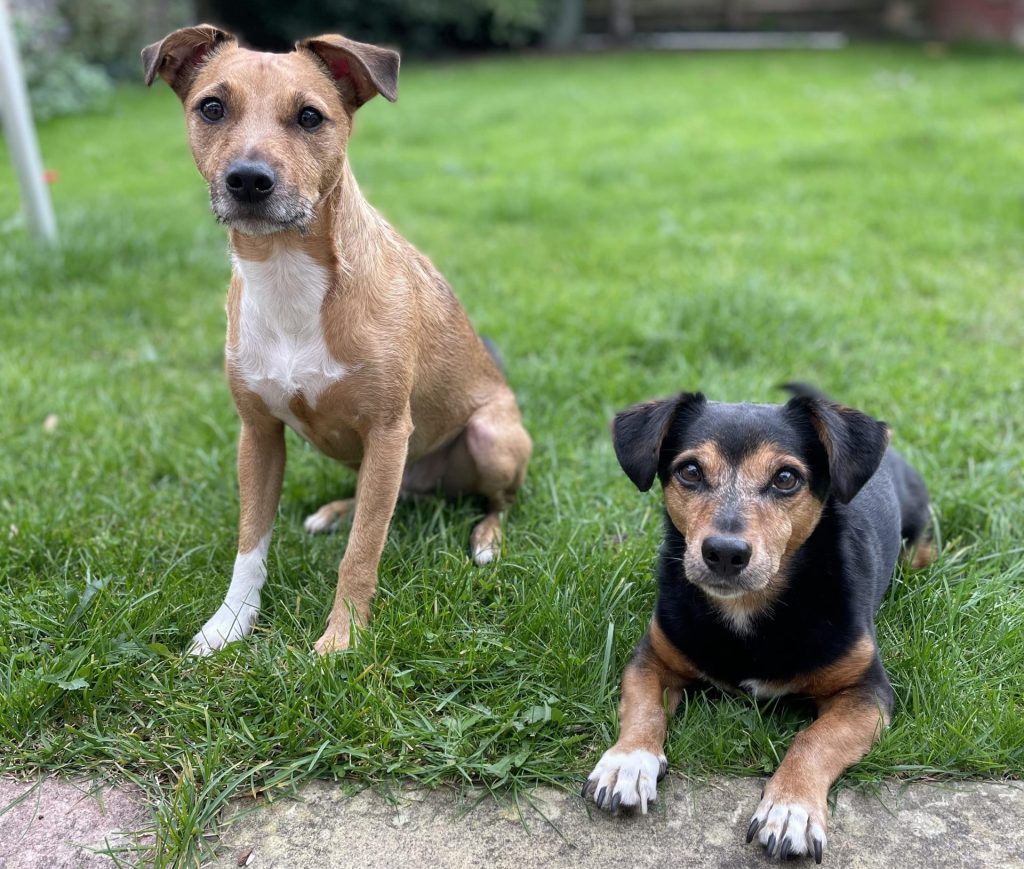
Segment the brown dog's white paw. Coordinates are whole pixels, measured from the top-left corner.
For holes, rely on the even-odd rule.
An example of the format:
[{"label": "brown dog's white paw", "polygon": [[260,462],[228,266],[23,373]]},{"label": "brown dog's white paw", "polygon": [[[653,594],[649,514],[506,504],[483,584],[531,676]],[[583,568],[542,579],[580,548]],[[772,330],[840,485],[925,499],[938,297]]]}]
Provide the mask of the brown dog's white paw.
[{"label": "brown dog's white paw", "polygon": [[304,530],[310,534],[316,534],[332,532],[338,529],[342,518],[352,509],[353,499],[345,499],[325,504],[314,513],[306,517],[303,524]]},{"label": "brown dog's white paw", "polygon": [[667,769],[667,758],[663,755],[656,755],[646,750],[620,751],[613,747],[606,751],[584,784],[581,793],[584,799],[591,798],[598,807],[614,813],[621,808],[634,808],[639,806],[641,813],[646,814],[648,805],[657,800],[657,783],[664,775]]},{"label": "brown dog's white paw", "polygon": [[500,553],[502,535],[500,514],[491,513],[475,526],[471,534],[470,545],[471,556],[475,564],[482,566],[496,560]]},{"label": "brown dog's white paw", "polygon": [[766,791],[751,820],[746,837],[748,844],[756,835],[769,857],[778,857],[783,860],[791,856],[813,855],[816,863],[821,863],[823,852],[827,844],[825,811],[824,806],[818,807],[807,801],[791,798],[775,800]]},{"label": "brown dog's white paw", "polygon": [[258,603],[254,606],[245,604],[235,605],[224,602],[193,638],[187,652],[191,656],[207,656],[222,649],[230,643],[245,637],[251,633],[259,612]]}]

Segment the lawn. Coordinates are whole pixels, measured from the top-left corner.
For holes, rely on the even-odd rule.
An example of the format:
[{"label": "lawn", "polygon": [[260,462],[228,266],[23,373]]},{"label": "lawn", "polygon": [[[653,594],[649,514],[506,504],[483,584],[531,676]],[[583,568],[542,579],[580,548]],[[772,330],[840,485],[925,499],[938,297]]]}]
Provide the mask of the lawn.
[{"label": "lawn", "polygon": [[[63,235],[60,252],[34,252],[19,227],[9,161],[0,154],[0,697],[0,756],[7,771],[102,775],[141,782],[155,798],[157,863],[199,861],[224,800],[238,790],[283,794],[308,777],[337,777],[353,787],[408,777],[430,784],[471,783],[507,793],[542,781],[575,788],[614,735],[618,675],[652,608],[660,500],[634,490],[615,462],[606,422],[628,403],[686,388],[723,400],[779,401],[778,382],[801,377],[892,423],[897,444],[929,481],[941,535],[941,559],[926,571],[898,575],[880,615],[879,638],[897,696],[894,725],[874,752],[843,780],[854,787],[888,776],[1019,776],[1024,768],[1024,509],[1021,493],[1024,415],[1024,88],[1019,55],[859,47],[837,54],[609,56],[408,66],[396,106],[378,100],[363,110],[350,154],[364,193],[446,273],[480,330],[500,344],[536,448],[527,484],[507,523],[506,550],[498,566],[473,568],[465,552],[476,504],[402,503],[385,552],[372,632],[354,651],[320,660],[309,652],[323,628],[346,535],[306,537],[300,519],[322,502],[353,492],[354,478],[289,435],[289,461],[260,622],[253,637],[207,660],[184,657],[181,650],[222,598],[235,553],[237,496],[233,458],[238,425],[222,373],[226,239],[207,211],[205,188],[190,162],[179,105],[167,87],[121,90],[106,114],[49,122],[40,131]],[[696,693],[672,724],[667,754],[677,772],[767,775],[807,716],[804,709]]]}]

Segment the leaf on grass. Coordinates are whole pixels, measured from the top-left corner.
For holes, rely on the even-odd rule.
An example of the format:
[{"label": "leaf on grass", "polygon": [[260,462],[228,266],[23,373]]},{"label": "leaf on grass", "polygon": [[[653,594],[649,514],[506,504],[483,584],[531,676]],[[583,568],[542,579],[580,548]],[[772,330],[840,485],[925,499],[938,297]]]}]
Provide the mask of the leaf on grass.
[{"label": "leaf on grass", "polygon": [[509,755],[496,762],[483,767],[484,771],[500,778],[506,777],[511,769],[515,758]]},{"label": "leaf on grass", "polygon": [[540,705],[531,706],[525,713],[523,717],[524,721],[528,724],[532,724],[552,722],[560,723],[564,716],[563,711],[548,701]]},{"label": "leaf on grass", "polygon": [[177,657],[165,644],[158,642],[154,642],[147,645],[148,650],[155,654],[165,658],[173,658]]},{"label": "leaf on grass", "polygon": [[56,684],[59,688],[69,691],[81,690],[89,687],[88,681],[81,677],[70,679],[66,678],[66,674],[52,674],[41,677],[41,681],[50,684]]},{"label": "leaf on grass", "polygon": [[80,595],[75,609],[68,623],[69,627],[77,622],[90,606],[97,593],[103,589],[109,581],[109,577],[96,578],[92,577],[90,572],[87,572],[86,585]]}]

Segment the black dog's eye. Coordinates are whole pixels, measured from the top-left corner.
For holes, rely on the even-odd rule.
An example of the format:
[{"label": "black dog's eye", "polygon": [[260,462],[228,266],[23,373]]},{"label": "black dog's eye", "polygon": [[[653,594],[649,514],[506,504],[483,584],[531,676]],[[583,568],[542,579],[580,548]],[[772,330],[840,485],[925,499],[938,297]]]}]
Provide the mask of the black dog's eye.
[{"label": "black dog's eye", "polygon": [[685,484],[692,485],[696,485],[702,482],[704,478],[700,467],[696,462],[688,461],[681,464],[678,468],[676,472],[677,477]]},{"label": "black dog's eye", "polygon": [[321,125],[324,119],[322,114],[317,110],[311,107],[305,107],[299,111],[298,123],[302,128],[310,130],[315,129]]},{"label": "black dog's eye", "polygon": [[225,115],[225,109],[223,104],[218,98],[206,98],[200,104],[199,111],[205,120],[212,122],[217,122],[223,119]]},{"label": "black dog's eye", "polygon": [[800,483],[801,479],[798,473],[794,470],[790,468],[783,468],[776,473],[772,481],[772,487],[778,491],[787,492],[794,491]]}]

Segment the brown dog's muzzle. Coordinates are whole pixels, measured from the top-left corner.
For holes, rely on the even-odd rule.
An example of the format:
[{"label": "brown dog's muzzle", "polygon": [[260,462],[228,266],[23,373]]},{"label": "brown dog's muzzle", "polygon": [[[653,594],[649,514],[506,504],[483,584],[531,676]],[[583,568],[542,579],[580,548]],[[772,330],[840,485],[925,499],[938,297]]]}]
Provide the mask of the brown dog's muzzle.
[{"label": "brown dog's muzzle", "polygon": [[274,191],[276,184],[276,173],[269,165],[261,161],[237,160],[229,166],[224,179],[225,186],[232,198],[241,203],[255,204],[266,200]]}]

